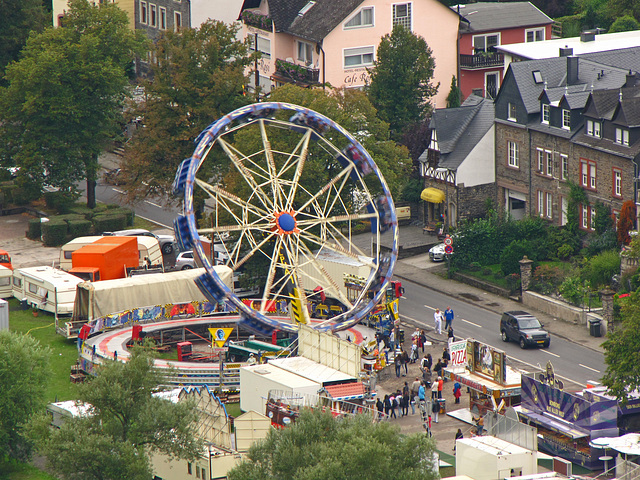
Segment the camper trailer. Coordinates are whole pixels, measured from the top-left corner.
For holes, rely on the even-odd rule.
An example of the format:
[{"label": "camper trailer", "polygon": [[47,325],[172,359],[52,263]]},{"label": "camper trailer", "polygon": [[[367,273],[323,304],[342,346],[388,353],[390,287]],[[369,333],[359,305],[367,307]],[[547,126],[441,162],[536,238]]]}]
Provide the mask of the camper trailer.
[{"label": "camper trailer", "polygon": [[59,315],[72,315],[77,285],[82,282],[80,278],[58,269],[47,266],[39,267],[31,267],[14,270],[12,290],[13,296],[19,300],[24,300],[30,305],[35,308]]},{"label": "camper trailer", "polygon": [[[163,266],[163,259],[158,240],[152,237],[140,236],[135,238],[137,239],[138,251],[138,261],[139,265],[145,265],[145,258],[149,259],[151,265],[156,266]],[[61,247],[60,258],[60,269],[67,271],[71,270],[72,266],[72,257],[74,252],[84,246],[93,244],[97,241],[105,238],[109,238],[113,239],[115,237],[91,236],[75,238]]]},{"label": "camper trailer", "polygon": [[12,279],[13,271],[10,269],[1,265],[0,266],[0,298],[6,299],[13,297],[12,286]]}]

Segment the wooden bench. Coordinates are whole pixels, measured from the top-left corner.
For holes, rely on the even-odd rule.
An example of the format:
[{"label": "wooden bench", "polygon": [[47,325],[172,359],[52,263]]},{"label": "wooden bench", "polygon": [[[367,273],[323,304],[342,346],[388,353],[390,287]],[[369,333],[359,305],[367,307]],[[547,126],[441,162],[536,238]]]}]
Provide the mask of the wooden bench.
[{"label": "wooden bench", "polygon": [[436,222],[428,222],[428,223],[423,229],[423,234],[431,234],[436,232],[437,231]]}]

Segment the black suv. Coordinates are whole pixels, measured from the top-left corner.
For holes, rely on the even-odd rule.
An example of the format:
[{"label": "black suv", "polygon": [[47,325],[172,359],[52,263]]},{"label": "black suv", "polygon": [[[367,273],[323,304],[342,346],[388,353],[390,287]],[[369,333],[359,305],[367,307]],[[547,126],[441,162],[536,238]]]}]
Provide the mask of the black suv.
[{"label": "black suv", "polygon": [[510,339],[518,342],[521,348],[525,348],[528,346],[536,346],[549,347],[550,343],[550,336],[538,319],[534,316],[524,311],[512,311],[503,313],[500,322],[500,329],[502,340],[507,343]]}]

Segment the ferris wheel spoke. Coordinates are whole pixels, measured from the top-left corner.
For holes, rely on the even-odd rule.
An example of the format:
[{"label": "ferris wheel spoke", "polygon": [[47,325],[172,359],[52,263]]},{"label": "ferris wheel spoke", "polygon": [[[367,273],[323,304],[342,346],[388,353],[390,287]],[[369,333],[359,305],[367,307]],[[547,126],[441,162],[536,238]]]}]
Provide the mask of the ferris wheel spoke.
[{"label": "ferris wheel spoke", "polygon": [[[270,199],[268,195],[260,188],[254,177],[253,173],[244,163],[244,161],[252,162],[247,156],[232,148],[224,139],[220,138],[218,142],[240,173],[242,173],[245,180],[256,194],[258,199],[260,199],[264,207],[268,210],[274,210],[274,204],[269,201]],[[242,159],[238,156],[242,156]]]},{"label": "ferris wheel spoke", "polygon": [[341,194],[346,184],[350,177],[345,175],[340,183],[339,187],[334,184],[335,191],[333,197],[333,201],[329,202],[332,196],[333,189],[330,189],[325,199],[325,203],[323,211],[324,216],[326,216],[327,212],[333,212],[335,207],[336,202],[339,200],[342,207],[343,207],[344,211],[348,211],[348,208],[344,204]]},{"label": "ferris wheel spoke", "polygon": [[261,137],[264,149],[269,176],[271,180],[270,184],[272,188],[273,200],[273,205],[283,205],[283,193],[281,189],[281,186],[278,181],[278,176],[270,141],[267,134],[264,121],[260,120],[259,124],[260,128]]},{"label": "ferris wheel spoke", "polygon": [[301,151],[299,155],[294,175],[292,181],[292,187],[286,200],[286,209],[289,210],[291,209],[298,189],[299,181],[303,172],[306,161],[308,155],[309,141],[311,137],[310,131],[307,131],[304,136]]},{"label": "ferris wheel spoke", "polygon": [[[352,308],[352,304],[340,289],[340,287],[337,282],[316,259],[314,254],[308,249],[304,243],[300,243],[300,245],[304,251],[309,262],[313,267],[321,276],[329,287],[329,293],[333,292],[340,301],[349,308]],[[305,272],[301,268],[300,272],[307,277],[315,280],[315,278]]]},{"label": "ferris wheel spoke", "polygon": [[334,185],[342,178],[348,175],[350,169],[344,169],[337,175],[333,178],[326,184],[314,195],[305,202],[298,210],[304,210],[308,206],[314,202],[323,195]]},{"label": "ferris wheel spoke", "polygon": [[[243,257],[238,260],[236,255],[236,260],[234,263],[234,267],[237,269],[245,263],[256,253],[261,250],[262,247],[272,239],[276,235],[273,233],[271,233],[259,243],[255,242],[255,239],[252,237],[253,242],[246,242],[250,243],[252,248],[246,253],[245,253]],[[234,253],[239,254],[239,246],[240,242],[237,243],[238,248],[234,248]],[[238,250],[238,252],[235,251]]]},{"label": "ferris wheel spoke", "polygon": [[[361,262],[363,261],[358,254],[352,252],[345,249],[342,245],[337,242],[330,242],[315,235],[308,232],[304,237],[309,241],[317,245],[321,248],[326,248],[340,254]],[[371,268],[378,268],[373,261],[371,262],[365,262],[365,264]],[[371,257],[367,255],[363,255],[364,257],[371,258]]]},{"label": "ferris wheel spoke", "polygon": [[[242,209],[250,212],[259,217],[264,217],[268,215],[268,211],[261,208],[248,202],[247,202],[236,195],[229,192],[224,189],[196,178],[195,183],[213,199],[218,202],[220,197],[234,204]],[[229,207],[225,205],[225,209],[230,213],[232,213]]]}]

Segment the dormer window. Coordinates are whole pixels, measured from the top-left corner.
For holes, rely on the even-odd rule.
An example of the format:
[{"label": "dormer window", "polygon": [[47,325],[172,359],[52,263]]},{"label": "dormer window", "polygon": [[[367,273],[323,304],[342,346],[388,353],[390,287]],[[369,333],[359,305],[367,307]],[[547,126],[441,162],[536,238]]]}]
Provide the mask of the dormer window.
[{"label": "dormer window", "polygon": [[615,139],[615,143],[626,146],[629,146],[629,131],[625,129],[616,127],[615,135],[616,133]]},{"label": "dormer window", "polygon": [[570,110],[563,109],[562,112],[562,128],[565,129],[570,129],[571,123],[571,119]]},{"label": "dormer window", "polygon": [[601,126],[600,122],[595,121],[591,120],[587,120],[586,123],[586,131],[587,135],[599,138],[601,138]]},{"label": "dormer window", "polygon": [[374,11],[373,7],[367,7],[362,9],[351,18],[344,26],[346,29],[351,28],[366,27],[373,26],[373,15]]},{"label": "dormer window", "polygon": [[550,105],[548,104],[543,104],[542,107],[542,117],[541,122],[544,124],[549,124],[550,116]]},{"label": "dormer window", "polygon": [[516,121],[516,104],[514,103],[509,102],[508,105],[508,120],[512,121]]}]

